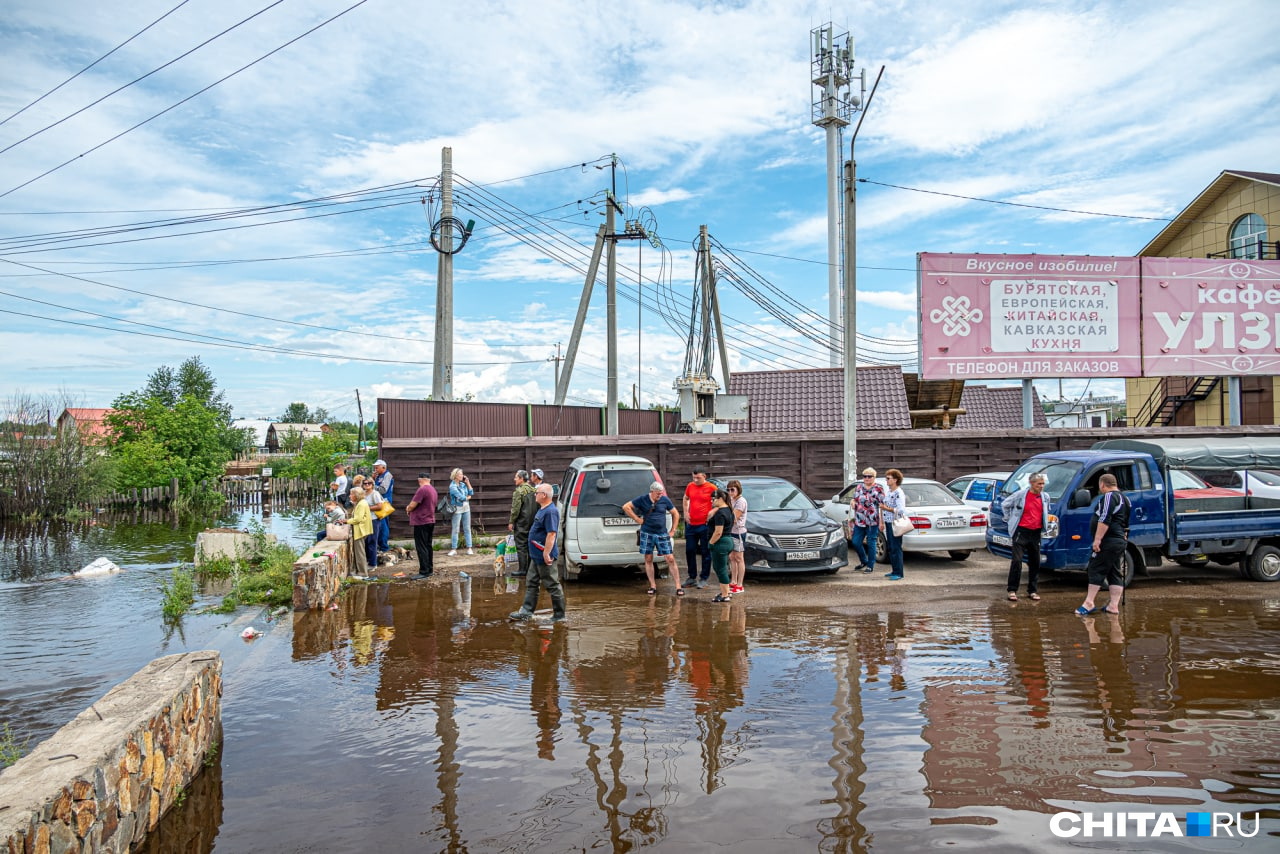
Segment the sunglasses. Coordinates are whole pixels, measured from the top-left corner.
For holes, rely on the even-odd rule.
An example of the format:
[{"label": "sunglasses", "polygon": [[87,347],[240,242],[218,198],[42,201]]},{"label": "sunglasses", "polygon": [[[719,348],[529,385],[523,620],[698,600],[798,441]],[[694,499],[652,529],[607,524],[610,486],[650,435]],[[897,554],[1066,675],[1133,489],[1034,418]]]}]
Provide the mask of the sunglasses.
[{"label": "sunglasses", "polygon": [[876,476],[874,475],[867,474],[863,475],[863,478],[873,478]]}]

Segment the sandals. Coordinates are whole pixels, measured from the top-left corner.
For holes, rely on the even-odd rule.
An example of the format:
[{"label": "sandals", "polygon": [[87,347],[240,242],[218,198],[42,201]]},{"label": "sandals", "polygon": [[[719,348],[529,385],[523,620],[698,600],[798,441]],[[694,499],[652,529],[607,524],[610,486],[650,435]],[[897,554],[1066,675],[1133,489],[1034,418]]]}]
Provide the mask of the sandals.
[{"label": "sandals", "polygon": [[647,589],[647,595],[651,596],[656,595],[656,591],[657,592],[655,587],[651,587]]},{"label": "sandals", "polygon": [[680,588],[676,590],[675,596],[682,597],[686,596],[684,588]]},{"label": "sandals", "polygon": [[1017,601],[1018,599],[1016,592],[1009,591],[1007,597],[1008,601]]},{"label": "sandals", "polygon": [[1080,606],[1075,609],[1074,613],[1079,616],[1086,616],[1091,615],[1097,612],[1098,608],[1090,609],[1084,607],[1084,606]]},{"label": "sandals", "polygon": [[1033,601],[1040,601],[1041,599],[1038,593],[1030,593],[1028,598]]},{"label": "sandals", "polygon": [[720,603],[726,603],[731,601],[732,595],[728,596],[718,594],[710,600],[713,602]]}]

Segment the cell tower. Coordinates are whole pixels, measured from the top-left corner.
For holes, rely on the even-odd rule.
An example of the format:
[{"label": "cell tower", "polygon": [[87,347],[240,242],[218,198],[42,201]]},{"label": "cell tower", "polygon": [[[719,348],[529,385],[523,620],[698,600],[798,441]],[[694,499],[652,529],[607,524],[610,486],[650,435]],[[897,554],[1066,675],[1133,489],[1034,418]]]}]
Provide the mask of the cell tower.
[{"label": "cell tower", "polygon": [[840,275],[841,129],[850,124],[852,115],[861,104],[866,82],[859,78],[860,83],[855,92],[849,85],[855,80],[853,69],[854,60],[852,39],[847,32],[836,33],[832,24],[828,23],[811,31],[811,77],[815,95],[812,105],[812,123],[826,130],[827,180],[829,320],[834,344],[830,356],[830,367],[840,367],[843,342],[843,314],[841,298]]}]

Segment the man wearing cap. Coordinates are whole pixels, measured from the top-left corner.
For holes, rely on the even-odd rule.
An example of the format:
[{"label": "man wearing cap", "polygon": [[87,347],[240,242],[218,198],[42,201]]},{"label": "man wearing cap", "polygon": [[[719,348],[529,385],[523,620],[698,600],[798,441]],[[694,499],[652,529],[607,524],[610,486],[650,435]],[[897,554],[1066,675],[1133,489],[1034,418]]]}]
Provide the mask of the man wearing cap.
[{"label": "man wearing cap", "polygon": [[530,485],[536,490],[538,486],[542,484],[544,475],[543,470],[536,468],[530,471]]},{"label": "man wearing cap", "polygon": [[[687,575],[684,585],[695,585],[700,588],[706,587],[711,573],[711,554],[709,542],[710,532],[707,523],[712,507],[712,498],[717,488],[708,481],[705,467],[695,467],[692,473],[692,480],[685,488],[683,502],[685,523]],[[698,559],[701,555],[701,576],[698,570]]]},{"label": "man wearing cap", "polygon": [[669,573],[675,584],[677,596],[684,596],[684,591],[680,581],[680,574],[673,550],[671,534],[679,524],[680,515],[660,482],[654,481],[650,486],[649,492],[624,504],[622,509],[625,514],[641,525],[639,533],[639,550],[645,557],[645,570],[649,585],[647,594],[656,595],[654,568],[654,553],[664,557]]},{"label": "man wearing cap", "polygon": [[435,523],[435,511],[439,499],[437,492],[430,482],[429,472],[421,472],[418,476],[418,488],[407,507],[408,517],[413,531],[415,550],[419,565],[419,578],[429,577],[433,572],[433,555],[432,546]]},{"label": "man wearing cap", "polygon": [[515,488],[513,492],[508,528],[514,537],[516,545],[518,560],[516,576],[526,576],[530,566],[529,532],[538,508],[535,497],[535,487],[528,482],[530,475],[526,470],[520,469],[514,476]]},{"label": "man wearing cap", "polygon": [[[393,495],[394,483],[394,478],[387,468],[386,461],[379,459],[374,462],[373,481],[378,491],[387,502],[394,505]],[[375,519],[376,548],[378,552],[386,552],[389,548],[389,524],[386,519]]]}]

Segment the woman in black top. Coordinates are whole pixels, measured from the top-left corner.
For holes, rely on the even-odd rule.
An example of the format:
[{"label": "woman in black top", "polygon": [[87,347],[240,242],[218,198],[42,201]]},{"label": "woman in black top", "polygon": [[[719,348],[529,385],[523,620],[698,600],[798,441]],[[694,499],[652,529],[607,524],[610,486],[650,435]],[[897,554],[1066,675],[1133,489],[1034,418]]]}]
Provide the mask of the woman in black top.
[{"label": "woman in black top", "polygon": [[729,557],[732,547],[732,539],[730,531],[734,523],[734,516],[729,504],[728,494],[723,490],[717,490],[712,497],[712,513],[708,520],[709,540],[712,556],[712,565],[721,589],[720,594],[713,598],[712,602],[728,602],[731,598],[730,586]]}]

